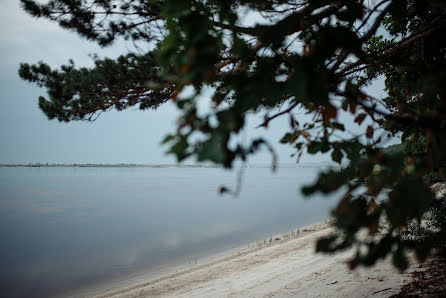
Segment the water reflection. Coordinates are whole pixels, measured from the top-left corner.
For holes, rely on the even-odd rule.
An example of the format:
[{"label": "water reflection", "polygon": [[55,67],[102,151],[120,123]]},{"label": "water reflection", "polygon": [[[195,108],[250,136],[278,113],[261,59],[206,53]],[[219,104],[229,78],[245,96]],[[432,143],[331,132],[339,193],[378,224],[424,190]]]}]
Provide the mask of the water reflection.
[{"label": "water reflection", "polygon": [[250,168],[245,173],[242,193],[238,198],[224,197],[217,194],[218,187],[223,184],[231,186],[235,183],[235,174],[218,169],[201,168],[195,169],[101,168],[0,168],[0,294],[11,297],[50,296],[100,281],[135,274],[143,270],[158,269],[164,266],[238,246],[326,218],[332,201],[320,198],[304,201],[298,191],[299,184],[313,180],[318,170],[313,168],[285,168],[272,175],[270,169]]}]

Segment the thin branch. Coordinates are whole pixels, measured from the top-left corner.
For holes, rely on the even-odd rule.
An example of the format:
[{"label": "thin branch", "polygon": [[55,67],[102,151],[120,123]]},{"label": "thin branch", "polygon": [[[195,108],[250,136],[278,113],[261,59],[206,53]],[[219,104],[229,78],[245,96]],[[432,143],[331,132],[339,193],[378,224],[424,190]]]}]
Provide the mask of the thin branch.
[{"label": "thin branch", "polygon": [[427,30],[420,32],[405,39],[399,42],[398,45],[393,47],[389,50],[383,54],[383,56],[387,56],[389,57],[394,55],[400,50],[410,45],[419,39],[425,38],[425,37],[430,35],[436,31],[440,29],[446,25],[446,21],[444,19],[443,21]]},{"label": "thin branch", "polygon": [[255,128],[263,127],[267,127],[267,126],[269,122],[270,121],[280,116],[290,112],[300,103],[298,102],[294,102],[292,105],[285,110],[275,114],[274,115],[269,117],[267,116],[262,124],[259,125]]},{"label": "thin branch", "polygon": [[353,63],[346,66],[338,72],[339,75],[343,75],[347,72],[354,68],[359,66],[364,63],[360,58],[359,60]]},{"label": "thin branch", "polygon": [[346,72],[344,72],[344,70],[340,73],[339,74],[346,76],[347,76],[356,72],[358,72],[364,70],[368,68],[368,65],[364,65],[360,67],[355,69],[352,69]]},{"label": "thin branch", "polygon": [[382,10],[375,20],[375,21],[368,32],[367,32],[361,37],[361,41],[364,42],[366,41],[375,34],[382,22],[384,18],[387,14],[389,11],[391,7],[391,4],[390,4],[383,10]]},{"label": "thin branch", "polygon": [[365,19],[364,20],[362,24],[358,27],[357,31],[359,31],[366,23],[367,25],[367,23],[369,19],[373,14],[375,12],[376,12],[379,7],[386,2],[391,1],[389,0],[384,0],[382,1],[376,5],[375,6],[369,13]]}]

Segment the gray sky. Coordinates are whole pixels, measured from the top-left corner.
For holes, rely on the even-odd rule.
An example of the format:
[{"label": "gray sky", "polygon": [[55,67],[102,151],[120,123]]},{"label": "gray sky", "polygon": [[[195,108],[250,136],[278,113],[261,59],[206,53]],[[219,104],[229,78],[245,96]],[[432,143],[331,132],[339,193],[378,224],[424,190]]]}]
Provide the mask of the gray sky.
[{"label": "gray sky", "polygon": [[[57,25],[44,20],[31,18],[19,8],[19,0],[0,0],[1,7],[0,20],[0,163],[26,163],[30,162],[59,163],[175,163],[174,157],[165,155],[166,148],[159,143],[166,134],[174,131],[175,121],[179,114],[173,104],[167,103],[155,111],[150,110],[142,111],[131,109],[122,112],[112,111],[103,114],[94,123],[84,122],[61,123],[57,121],[49,121],[38,108],[37,99],[39,95],[46,95],[46,91],[21,80],[16,73],[20,62],[35,63],[42,60],[54,67],[66,63],[72,57],[78,66],[87,66],[92,64],[89,54],[96,53],[102,56],[115,57],[129,51],[125,44],[116,45],[110,48],[103,49],[80,38],[74,33],[61,29]],[[272,124],[266,133],[264,129],[254,129],[261,119],[251,119],[246,134],[247,139],[264,134],[274,145],[288,128],[288,117]],[[294,162],[289,156],[293,151],[286,146],[275,145],[281,162]],[[270,162],[270,156],[265,151],[250,160],[252,162]],[[304,161],[318,161],[325,160],[329,157],[305,156]]]}]

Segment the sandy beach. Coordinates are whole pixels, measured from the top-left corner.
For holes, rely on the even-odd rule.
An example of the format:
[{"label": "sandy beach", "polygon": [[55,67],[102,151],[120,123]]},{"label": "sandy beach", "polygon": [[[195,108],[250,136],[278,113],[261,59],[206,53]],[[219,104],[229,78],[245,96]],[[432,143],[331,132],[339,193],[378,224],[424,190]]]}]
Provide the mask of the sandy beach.
[{"label": "sandy beach", "polygon": [[386,297],[399,292],[401,287],[411,279],[408,272],[401,274],[393,266],[390,260],[381,261],[372,268],[359,268],[351,272],[344,263],[353,252],[349,251],[334,255],[315,254],[315,240],[334,231],[327,223],[318,223],[302,229],[297,233],[279,236],[245,248],[225,253],[215,257],[201,260],[197,263],[175,268],[162,274],[109,286],[94,290],[83,294],[88,297],[219,297],[356,297]]}]

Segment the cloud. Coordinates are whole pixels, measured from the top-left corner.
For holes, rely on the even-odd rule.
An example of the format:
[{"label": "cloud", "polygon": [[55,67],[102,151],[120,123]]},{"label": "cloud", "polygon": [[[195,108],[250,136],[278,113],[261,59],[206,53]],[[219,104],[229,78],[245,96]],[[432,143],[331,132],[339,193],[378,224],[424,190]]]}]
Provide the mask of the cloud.
[{"label": "cloud", "polygon": [[102,55],[115,57],[127,50],[123,43],[118,44],[109,48],[103,49],[94,43],[81,38],[74,32],[60,28],[56,23],[43,19],[36,19],[27,14],[20,6],[19,1],[1,0],[2,9],[0,12],[0,51],[1,55],[0,60],[3,69],[11,70],[11,68],[16,68],[20,62],[28,62],[33,63],[42,60],[53,66],[58,66],[67,62],[68,59],[72,58],[80,65],[84,66],[92,65],[92,60],[89,56],[90,53],[100,52]]}]

